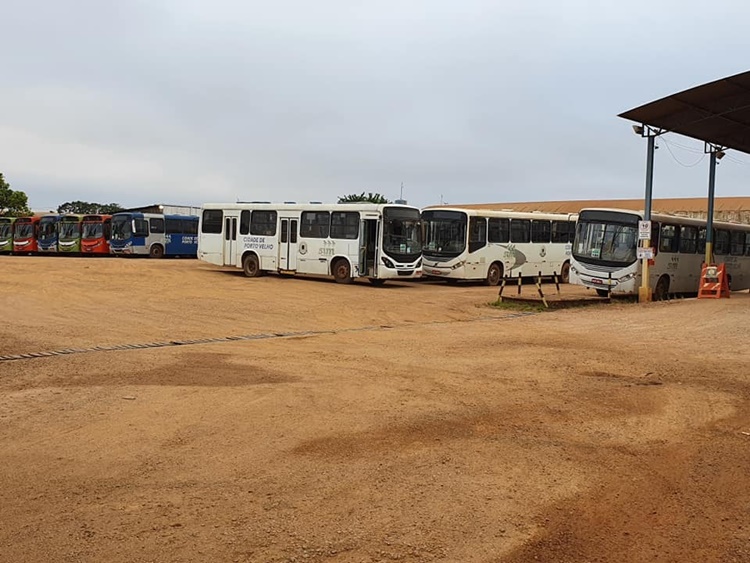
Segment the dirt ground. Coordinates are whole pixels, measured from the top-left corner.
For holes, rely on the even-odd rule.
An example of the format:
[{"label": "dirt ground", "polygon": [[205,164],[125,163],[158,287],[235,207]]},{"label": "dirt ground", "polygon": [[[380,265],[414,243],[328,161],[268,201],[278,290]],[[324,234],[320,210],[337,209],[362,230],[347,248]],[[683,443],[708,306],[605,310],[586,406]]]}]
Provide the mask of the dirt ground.
[{"label": "dirt ground", "polygon": [[[391,283],[382,288],[270,276],[253,280],[194,261],[1,256],[0,261],[0,355],[79,349],[68,354],[0,362],[0,561],[58,561],[457,562],[750,562],[750,359],[747,328],[750,294],[736,292],[729,300],[684,300],[644,305],[618,303],[539,313],[491,307],[497,288],[436,283]],[[97,347],[175,342],[181,345],[84,352]]]}]

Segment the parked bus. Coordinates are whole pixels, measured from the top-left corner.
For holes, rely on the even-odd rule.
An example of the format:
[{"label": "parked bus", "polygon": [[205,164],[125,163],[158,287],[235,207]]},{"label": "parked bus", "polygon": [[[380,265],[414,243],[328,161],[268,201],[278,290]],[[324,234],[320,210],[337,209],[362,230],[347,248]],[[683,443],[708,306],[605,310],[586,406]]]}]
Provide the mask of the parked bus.
[{"label": "parked bus", "polygon": [[62,215],[58,227],[58,253],[77,254],[81,252],[81,240],[83,215],[71,214]]},{"label": "parked bus", "polygon": [[[611,276],[611,292],[616,295],[637,295],[641,282],[642,260],[637,260],[638,224],[643,215],[636,211],[611,209],[585,209],[580,213],[573,245],[573,258],[571,266],[571,282],[595,289],[601,295],[606,295]],[[652,214],[651,245],[656,253],[649,267],[649,284],[657,300],[666,299],[669,294],[697,293],[705,254],[706,238],[706,220],[659,214]],[[732,290],[750,288],[750,225],[714,222],[713,252],[716,262],[725,262]]]},{"label": "parked bus", "polygon": [[483,280],[486,285],[497,285],[504,276],[523,276],[559,274],[563,282],[568,282],[571,246],[575,228],[576,215],[483,210],[439,207],[422,210],[422,218],[425,234],[425,242],[423,250],[423,272],[428,276],[452,281],[463,280]]},{"label": "parked bus", "polygon": [[211,264],[240,267],[248,277],[256,277],[265,272],[330,275],[339,283],[349,283],[355,278],[366,278],[374,285],[380,285],[388,279],[412,279],[421,277],[421,252],[422,248],[420,214],[417,208],[403,205],[363,203],[341,204],[207,204],[203,206],[199,239],[198,258]]},{"label": "parked bus", "polygon": [[38,251],[38,242],[39,226],[41,218],[38,216],[22,217],[16,220],[13,239],[13,254],[36,254]]},{"label": "parked bus", "polygon": [[10,217],[0,217],[0,253],[7,254],[13,252],[13,245],[14,229],[16,218]]},{"label": "parked bus", "polygon": [[147,255],[153,258],[160,258],[168,256],[196,257],[197,251],[198,216],[166,215],[154,213],[124,212],[113,214],[111,222],[111,228],[110,253],[118,255]]},{"label": "parked bus", "polygon": [[58,253],[58,226],[61,216],[59,215],[45,215],[41,217],[39,224],[38,243],[38,253]]},{"label": "parked bus", "polygon": [[111,215],[106,215],[97,214],[83,216],[82,227],[81,252],[85,255],[110,255],[111,219]]}]

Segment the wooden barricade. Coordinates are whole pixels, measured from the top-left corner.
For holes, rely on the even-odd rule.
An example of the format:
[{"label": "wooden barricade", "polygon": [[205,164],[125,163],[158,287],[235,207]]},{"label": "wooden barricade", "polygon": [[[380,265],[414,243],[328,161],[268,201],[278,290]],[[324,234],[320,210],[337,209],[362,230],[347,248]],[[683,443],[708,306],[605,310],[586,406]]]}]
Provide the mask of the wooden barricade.
[{"label": "wooden barricade", "polygon": [[730,298],[730,293],[729,283],[724,263],[718,264],[707,264],[703,263],[698,294],[698,298]]}]

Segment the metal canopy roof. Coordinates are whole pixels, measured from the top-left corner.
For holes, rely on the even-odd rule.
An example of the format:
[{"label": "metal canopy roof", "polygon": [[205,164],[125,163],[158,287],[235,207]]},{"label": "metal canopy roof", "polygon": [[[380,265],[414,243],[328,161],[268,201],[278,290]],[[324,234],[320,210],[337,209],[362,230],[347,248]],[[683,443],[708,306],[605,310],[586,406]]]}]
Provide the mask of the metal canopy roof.
[{"label": "metal canopy roof", "polygon": [[750,154],[750,72],[744,72],[677,93],[620,114],[620,117],[657,128],[677,133],[727,148],[733,149]]}]

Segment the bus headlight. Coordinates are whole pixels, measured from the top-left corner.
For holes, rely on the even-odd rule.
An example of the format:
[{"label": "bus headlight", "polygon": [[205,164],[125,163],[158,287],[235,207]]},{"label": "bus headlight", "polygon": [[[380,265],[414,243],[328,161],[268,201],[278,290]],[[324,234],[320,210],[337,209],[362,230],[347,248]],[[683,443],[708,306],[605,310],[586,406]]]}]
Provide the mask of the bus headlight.
[{"label": "bus headlight", "polygon": [[630,280],[636,277],[636,272],[631,272],[617,279],[618,282],[622,283]]},{"label": "bus headlight", "polygon": [[381,259],[385,266],[389,268],[395,268],[395,264],[388,258],[384,256],[380,258]]},{"label": "bus headlight", "polygon": [[459,262],[458,262],[451,267],[451,270],[453,270],[457,269],[461,267],[465,264],[465,261],[461,261]]}]

